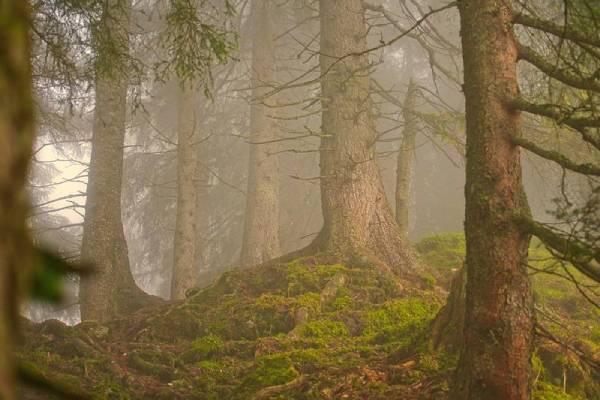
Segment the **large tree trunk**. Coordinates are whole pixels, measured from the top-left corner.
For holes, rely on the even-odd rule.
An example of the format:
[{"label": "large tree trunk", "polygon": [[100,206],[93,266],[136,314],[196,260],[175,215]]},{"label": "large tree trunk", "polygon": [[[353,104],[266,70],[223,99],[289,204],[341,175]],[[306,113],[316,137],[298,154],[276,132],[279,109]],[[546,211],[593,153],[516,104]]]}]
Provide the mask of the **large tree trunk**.
[{"label": "large tree trunk", "polygon": [[376,159],[375,145],[377,138],[372,112],[372,102],[370,96],[369,62],[367,54],[355,55],[367,50],[366,25],[361,0],[320,0],[321,40],[320,64],[323,76],[321,80],[322,104],[322,136],[320,149],[321,191],[324,225],[313,246],[318,250],[335,252],[345,257],[350,256],[366,257],[380,261],[386,266],[407,277],[414,277],[417,263],[409,247],[407,239],[399,229],[386,197]]},{"label": "large tree trunk", "polygon": [[417,119],[414,113],[416,105],[416,99],[418,92],[418,87],[414,81],[410,79],[408,85],[407,91],[403,107],[403,113],[404,123],[403,136],[397,160],[397,177],[395,197],[396,203],[396,220],[400,230],[405,237],[408,237],[409,227],[409,218],[412,176],[413,176],[413,166],[416,140],[417,128]]},{"label": "large tree trunk", "polygon": [[241,259],[242,265],[257,265],[269,260],[280,254],[279,221],[279,162],[276,126],[273,119],[269,117],[269,108],[264,104],[269,100],[262,97],[272,89],[275,74],[274,37],[274,22],[276,2],[269,0],[255,0],[253,4],[252,23],[254,34],[252,57],[252,97],[250,131],[250,151],[245,220]]},{"label": "large tree trunk", "polygon": [[26,226],[27,196],[24,189],[30,157],[34,130],[33,125],[31,82],[29,28],[29,8],[27,2],[20,0],[2,1],[0,8],[0,95],[0,398],[7,400],[16,399],[15,389],[15,368],[12,350],[20,309],[20,303],[31,265],[31,248]]},{"label": "large tree trunk", "polygon": [[[99,66],[96,71],[95,94],[95,106],[91,156],[89,170],[82,248],[82,258],[94,265],[93,273],[82,277],[80,288],[80,307],[82,320],[106,321],[121,314],[134,311],[142,306],[150,297],[137,287],[130,269],[127,245],[123,229],[121,210],[121,194],[128,80],[122,71]],[[128,54],[128,35],[127,30],[131,3],[127,0],[109,0],[103,18],[103,27],[121,54]],[[116,62],[109,57],[115,57],[114,49],[109,55],[104,53],[104,46],[100,45],[98,57],[100,63]]]},{"label": "large tree trunk", "polygon": [[502,100],[507,96],[514,99],[518,94],[516,66],[517,52],[508,4],[494,0],[466,0],[459,2],[464,65],[467,128],[466,203],[467,276],[464,344],[451,397],[455,399],[522,400],[530,397],[530,363],[533,329],[532,294],[526,270],[526,262],[529,236],[513,222],[515,211],[529,212],[521,181],[520,150],[511,141],[511,137],[519,134],[520,115],[506,107]]},{"label": "large tree trunk", "polygon": [[199,170],[199,164],[198,103],[195,88],[179,87],[178,96],[178,115],[177,180],[177,207],[174,243],[174,260],[171,283],[171,299],[184,299],[186,291],[197,284],[198,272],[196,248],[197,244],[197,226]]}]

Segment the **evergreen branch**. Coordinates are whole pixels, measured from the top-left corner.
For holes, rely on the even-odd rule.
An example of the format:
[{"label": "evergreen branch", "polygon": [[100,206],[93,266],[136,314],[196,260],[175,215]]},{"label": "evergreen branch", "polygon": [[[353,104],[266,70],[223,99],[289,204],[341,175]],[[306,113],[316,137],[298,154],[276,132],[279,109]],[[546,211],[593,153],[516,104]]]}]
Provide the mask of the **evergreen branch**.
[{"label": "evergreen branch", "polygon": [[558,68],[556,65],[549,62],[542,56],[529,47],[521,43],[517,43],[518,49],[518,56],[520,60],[523,60],[528,62],[549,76],[569,86],[583,90],[588,90],[600,93],[600,81],[595,76],[587,77],[579,76],[566,68]]},{"label": "evergreen branch", "polygon": [[514,23],[532,28],[566,39],[570,40],[576,43],[590,45],[596,47],[600,47],[600,37],[594,37],[579,30],[570,25],[562,26],[546,20],[522,13],[519,13],[514,16],[513,21]]},{"label": "evergreen branch", "polygon": [[518,213],[515,217],[517,223],[530,233],[535,236],[546,246],[554,250],[565,261],[569,262],[580,272],[589,278],[600,283],[600,253],[596,249],[592,249],[584,243],[574,238],[563,235],[539,222],[535,221],[529,217]]},{"label": "evergreen branch", "polygon": [[516,144],[537,155],[543,158],[554,162],[566,169],[586,175],[600,176],[600,166],[591,163],[579,164],[573,161],[561,153],[556,151],[545,149],[537,145],[531,141],[521,137],[515,137],[511,140]]}]

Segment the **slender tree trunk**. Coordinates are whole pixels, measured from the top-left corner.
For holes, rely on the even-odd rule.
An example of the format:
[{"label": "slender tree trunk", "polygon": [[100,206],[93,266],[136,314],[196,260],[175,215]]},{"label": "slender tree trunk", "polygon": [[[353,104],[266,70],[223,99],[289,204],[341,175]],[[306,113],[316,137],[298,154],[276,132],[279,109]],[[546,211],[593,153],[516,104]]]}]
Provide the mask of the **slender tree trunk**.
[{"label": "slender tree trunk", "polygon": [[364,256],[378,260],[398,273],[413,277],[417,264],[405,237],[399,229],[386,197],[376,159],[375,147],[377,136],[374,124],[370,94],[369,64],[368,55],[349,55],[359,54],[367,49],[366,27],[361,0],[320,0],[321,40],[320,64],[323,76],[321,81],[322,101],[322,137],[320,149],[321,191],[324,226],[314,244],[317,250],[326,250],[346,256]]},{"label": "slender tree trunk", "polygon": [[[82,249],[82,259],[89,261],[95,268],[92,274],[82,277],[80,288],[80,303],[82,320],[106,321],[120,314],[131,312],[141,307],[150,297],[137,287],[130,269],[127,245],[123,229],[121,210],[121,195],[126,112],[126,104],[128,84],[125,74],[121,71],[113,71],[107,72],[106,67],[98,67],[96,72],[95,93],[95,106],[91,157],[90,161]],[[127,30],[131,3],[127,0],[109,0],[103,17],[104,29],[110,36],[117,48],[125,54],[128,50],[128,35]],[[109,63],[114,54],[105,54],[101,45],[98,57],[100,63]]]},{"label": "slender tree trunk", "polygon": [[526,268],[529,235],[521,230],[513,221],[515,211],[529,212],[521,181],[520,150],[511,141],[511,137],[519,134],[520,117],[518,112],[510,110],[502,101],[507,95],[514,99],[518,94],[516,66],[517,50],[511,24],[511,15],[507,3],[491,0],[464,0],[459,3],[464,64],[467,130],[466,201],[467,278],[464,344],[451,397],[457,400],[481,399],[494,400],[524,400],[530,397],[530,363],[533,329],[532,295]]},{"label": "slender tree trunk", "polygon": [[418,88],[414,81],[410,78],[404,104],[403,111],[404,123],[403,136],[399,152],[397,163],[397,177],[395,198],[396,200],[396,220],[400,230],[405,237],[408,237],[409,227],[409,219],[410,203],[414,158],[417,129],[417,120],[414,112],[416,105],[416,97],[418,92]]},{"label": "slender tree trunk", "polygon": [[174,243],[174,260],[171,284],[171,299],[184,299],[186,291],[197,284],[198,274],[196,249],[197,245],[197,226],[199,167],[198,103],[195,88],[179,87],[178,95],[178,115],[177,180],[177,207]]},{"label": "slender tree trunk", "polygon": [[274,22],[276,2],[271,0],[254,0],[252,13],[254,36],[252,56],[252,69],[253,103],[251,107],[249,171],[244,231],[241,257],[242,265],[257,265],[280,255],[279,220],[279,162],[276,126],[274,122],[269,116],[269,109],[265,104],[269,99],[262,98],[270,90],[275,76],[274,33]]},{"label": "slender tree trunk", "polygon": [[31,248],[26,226],[27,198],[24,187],[27,176],[34,130],[31,85],[29,25],[29,8],[27,2],[20,0],[2,1],[0,7],[0,86],[0,398],[7,400],[16,399],[15,389],[15,370],[12,348],[19,318],[20,304],[31,265]]}]

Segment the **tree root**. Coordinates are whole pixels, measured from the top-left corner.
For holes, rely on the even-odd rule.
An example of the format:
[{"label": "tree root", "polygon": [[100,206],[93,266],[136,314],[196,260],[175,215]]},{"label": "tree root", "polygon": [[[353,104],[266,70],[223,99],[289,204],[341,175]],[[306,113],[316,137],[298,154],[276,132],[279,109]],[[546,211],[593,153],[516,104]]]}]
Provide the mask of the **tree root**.
[{"label": "tree root", "polygon": [[304,385],[306,381],[306,376],[302,375],[291,381],[284,384],[273,386],[267,387],[261,390],[254,395],[251,399],[254,400],[258,400],[265,399],[292,389],[298,388]]}]

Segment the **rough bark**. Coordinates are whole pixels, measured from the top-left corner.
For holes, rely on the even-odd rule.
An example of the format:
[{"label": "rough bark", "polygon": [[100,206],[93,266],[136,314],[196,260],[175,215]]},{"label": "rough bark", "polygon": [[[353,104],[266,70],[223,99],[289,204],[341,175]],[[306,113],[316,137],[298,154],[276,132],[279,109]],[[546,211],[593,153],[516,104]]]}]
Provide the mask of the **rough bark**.
[{"label": "rough bark", "polygon": [[397,160],[397,177],[395,197],[396,203],[396,219],[400,230],[407,238],[409,230],[409,219],[411,188],[417,129],[417,120],[414,112],[416,104],[416,97],[418,92],[418,88],[414,81],[410,79],[403,107],[403,113],[404,123],[403,136]]},{"label": "rough bark", "polygon": [[464,319],[465,319],[466,275],[466,267],[463,267],[454,277],[451,284],[450,292],[447,298],[446,303],[438,313],[431,326],[430,345],[435,350],[442,348],[449,351],[458,352],[462,350]]},{"label": "rough bark", "polygon": [[322,136],[320,148],[321,192],[324,226],[312,247],[317,250],[331,251],[346,256],[365,256],[378,260],[401,275],[412,278],[417,268],[417,263],[409,248],[407,239],[399,229],[386,197],[376,160],[375,145],[377,137],[372,114],[372,101],[370,97],[369,61],[367,54],[362,54],[367,48],[365,16],[361,0],[320,0],[321,46],[320,54],[322,105]]},{"label": "rough bark", "polygon": [[253,2],[252,20],[254,35],[252,55],[252,97],[250,129],[250,151],[245,220],[241,259],[242,265],[257,265],[280,255],[279,220],[279,160],[277,152],[278,148],[276,125],[269,115],[269,108],[264,104],[270,100],[262,97],[272,89],[275,71],[274,36],[275,1],[262,1]]},{"label": "rough bark", "polygon": [[197,223],[198,201],[199,161],[198,106],[196,91],[192,88],[180,88],[178,95],[179,102],[178,107],[178,120],[177,175],[177,202],[176,223],[174,241],[174,260],[171,283],[171,299],[184,299],[187,290],[195,286],[198,278],[197,257]]},{"label": "rough bark", "polygon": [[459,3],[464,64],[467,131],[466,200],[467,282],[463,349],[450,398],[458,400],[479,399],[523,400],[530,397],[531,359],[533,327],[532,295],[525,264],[530,236],[514,222],[513,213],[518,209],[527,214],[528,208],[522,186],[520,151],[510,138],[519,136],[520,114],[506,106],[502,99],[515,97],[518,93],[516,66],[517,58],[517,45],[512,31],[510,11],[507,4],[493,0],[464,0]]},{"label": "rough bark", "polygon": [[[89,170],[81,257],[95,267],[92,274],[82,276],[80,288],[80,307],[82,320],[106,321],[118,315],[134,311],[153,299],[137,287],[130,269],[127,245],[123,228],[121,212],[121,195],[126,112],[126,105],[128,82],[125,74],[120,71],[109,71],[104,68],[97,68],[95,83],[95,105],[91,156]],[[123,52],[128,52],[128,38],[127,29],[131,4],[128,0],[110,0],[106,6],[103,22],[116,46]],[[100,62],[107,63],[112,54],[105,54],[101,45],[98,56]]]},{"label": "rough bark", "polygon": [[10,0],[1,2],[0,11],[0,79],[0,398],[7,400],[15,399],[14,385],[15,371],[12,349],[19,317],[19,302],[23,293],[31,265],[31,256],[32,252],[26,226],[27,198],[24,188],[27,175],[34,129],[33,124],[30,59],[29,24],[29,10],[28,3],[21,0]]}]

